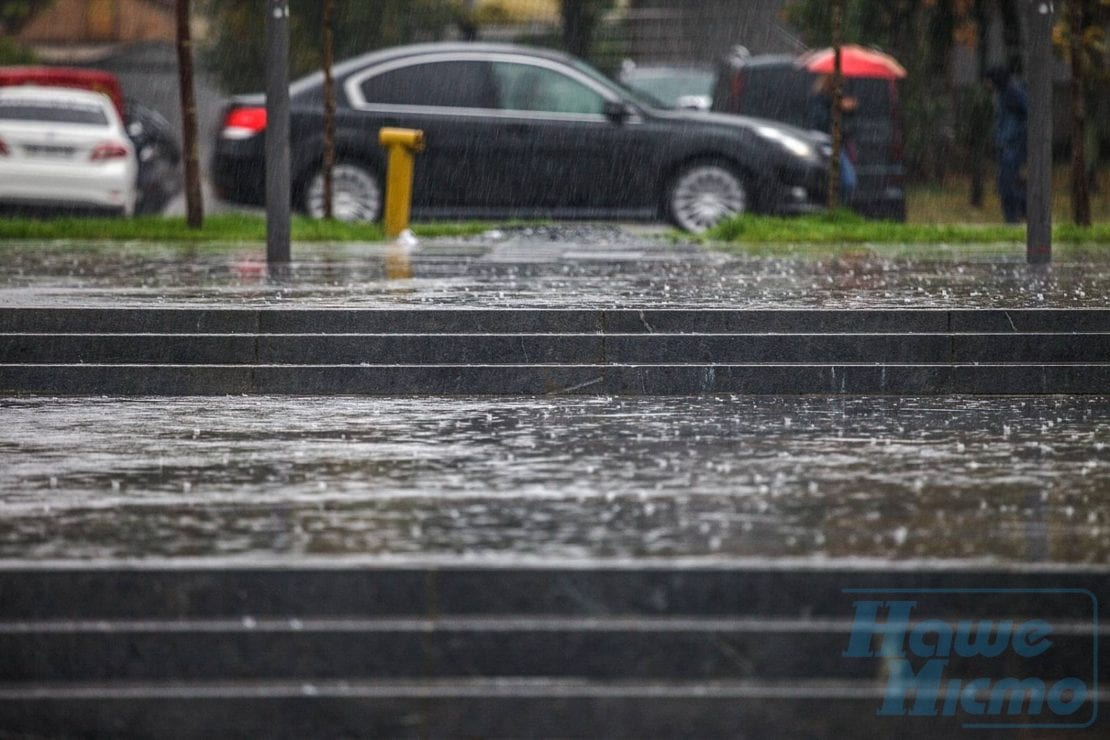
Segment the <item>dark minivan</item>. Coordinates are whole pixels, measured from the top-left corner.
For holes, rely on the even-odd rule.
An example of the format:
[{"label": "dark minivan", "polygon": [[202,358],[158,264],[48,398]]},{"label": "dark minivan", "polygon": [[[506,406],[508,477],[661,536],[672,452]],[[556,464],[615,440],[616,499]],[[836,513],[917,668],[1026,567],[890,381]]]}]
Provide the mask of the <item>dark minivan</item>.
[{"label": "dark minivan", "polygon": [[[858,183],[851,205],[856,211],[869,218],[904,221],[906,217],[904,182],[903,135],[897,85],[893,80],[862,78],[845,78],[845,94],[858,100],[857,111],[846,120],[846,132],[852,143],[851,150],[857,171]],[[722,62],[711,108],[715,112],[767,118],[805,129],[807,124],[807,102],[819,76],[799,66],[797,57],[786,55],[755,55],[736,54]]]}]

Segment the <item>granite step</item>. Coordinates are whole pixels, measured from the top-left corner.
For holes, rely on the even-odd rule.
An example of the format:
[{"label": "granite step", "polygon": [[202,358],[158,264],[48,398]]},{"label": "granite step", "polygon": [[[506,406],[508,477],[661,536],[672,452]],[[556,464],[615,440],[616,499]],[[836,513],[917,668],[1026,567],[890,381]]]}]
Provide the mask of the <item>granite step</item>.
[{"label": "granite step", "polygon": [[411,334],[492,333],[873,333],[1110,333],[1110,309],[764,309],[438,309],[186,308],[36,308],[0,307],[0,333],[213,333],[217,334],[296,333],[407,333]]},{"label": "granite step", "polygon": [[[1110,571],[1102,567],[893,565],[814,563],[584,563],[469,566],[449,563],[318,563],[310,567],[85,563],[7,564],[0,569],[0,725],[7,732],[40,736],[111,735],[187,737],[486,736],[541,737],[768,737],[886,736],[929,737],[958,731],[967,717],[879,717],[887,679],[884,658],[845,658],[857,599],[933,599],[928,616],[948,620],[1042,620],[1052,628],[1052,651],[1043,657],[953,657],[946,667],[946,678],[1034,676],[1049,682],[1072,675],[1107,680],[1107,670],[1091,659],[1108,645],[1096,622],[1105,618]],[[1083,704],[1075,722],[1110,704],[1104,691]],[[1005,737],[1009,728],[977,731],[977,737]],[[1020,715],[1006,724],[1031,721]]]},{"label": "granite step", "polygon": [[[574,738],[728,738],[739,740],[869,737],[894,737],[925,740],[968,735],[966,716],[877,717],[884,689],[873,682],[832,683],[791,681],[787,684],[640,682],[603,683],[591,681],[468,679],[443,682],[208,682],[169,685],[46,687],[25,691],[0,689],[0,724],[16,737],[271,738]],[[1003,728],[974,730],[972,737],[990,740],[1010,739],[1029,718],[1007,718]],[[1081,707],[1079,727],[1092,708]],[[1103,697],[1098,706],[1103,713],[1108,707]]]},{"label": "granite step", "polygon": [[120,395],[331,394],[445,396],[594,394],[619,395],[781,394],[1103,394],[1110,388],[1110,310],[766,310],[529,310],[192,309],[36,309],[0,308],[0,394]]},{"label": "granite step", "polygon": [[849,364],[1098,363],[1110,360],[1110,333],[1053,334],[881,334],[877,333],[719,334],[440,334],[19,334],[0,334],[0,364],[326,365],[462,365],[705,364],[842,363]]},{"label": "granite step", "polygon": [[[881,662],[843,659],[853,623],[850,618],[823,620],[778,617],[762,619],[688,616],[664,619],[636,615],[578,618],[508,614],[477,618],[368,619],[338,618],[307,620],[296,616],[266,620],[247,615],[235,620],[173,620],[63,621],[0,623],[0,684],[27,683],[107,682],[122,677],[141,683],[211,680],[247,681],[399,679],[490,677],[704,682],[725,680],[770,681],[808,680],[872,681]],[[1052,651],[1043,659],[1028,662],[1013,654],[1003,658],[949,657],[946,666],[947,676],[973,679],[1002,670],[1008,675],[1034,675],[1051,682],[1075,675],[1076,664],[1091,655],[1092,625],[1088,622],[1053,620]],[[1110,680],[1110,668],[1104,664],[1098,670],[1099,681]]]},{"label": "granite step", "polygon": [[650,396],[723,394],[766,395],[819,394],[880,395],[1032,395],[1055,394],[1104,395],[1110,390],[1110,363],[925,365],[865,364],[693,364],[669,365],[229,365],[20,364],[0,365],[0,395],[214,396],[248,394],[275,395],[440,396],[444,397],[598,395]]}]

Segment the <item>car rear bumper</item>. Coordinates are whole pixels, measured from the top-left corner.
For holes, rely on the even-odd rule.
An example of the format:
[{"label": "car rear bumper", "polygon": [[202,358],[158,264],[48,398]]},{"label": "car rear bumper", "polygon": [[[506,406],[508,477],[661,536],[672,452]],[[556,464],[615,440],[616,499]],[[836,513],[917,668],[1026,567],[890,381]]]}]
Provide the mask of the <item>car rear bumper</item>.
[{"label": "car rear bumper", "polygon": [[884,220],[905,221],[906,211],[904,184],[904,168],[898,163],[868,163],[857,166],[858,185],[851,203],[852,209],[868,218]]},{"label": "car rear bumper", "polygon": [[904,195],[899,191],[895,194],[857,194],[850,204],[853,210],[867,218],[872,219],[904,222],[906,218],[906,204]]},{"label": "car rear bumper", "polygon": [[265,164],[261,149],[261,142],[253,140],[242,141],[221,139],[217,141],[216,150],[210,163],[209,176],[217,197],[228,202],[250,205],[263,205],[265,200]]},{"label": "car rear bumper", "polygon": [[83,165],[64,163],[55,164],[14,162],[0,163],[0,204],[31,206],[87,207],[117,211],[130,215],[133,211],[136,197],[134,164],[122,161]]}]

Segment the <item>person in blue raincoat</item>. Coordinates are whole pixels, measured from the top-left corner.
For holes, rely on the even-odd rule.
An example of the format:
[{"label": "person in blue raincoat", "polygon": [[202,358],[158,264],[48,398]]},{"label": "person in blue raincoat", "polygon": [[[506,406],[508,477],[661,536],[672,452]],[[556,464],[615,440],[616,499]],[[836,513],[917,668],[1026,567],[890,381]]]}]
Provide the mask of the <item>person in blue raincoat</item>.
[{"label": "person in blue raincoat", "polygon": [[1004,218],[1007,223],[1019,223],[1026,216],[1026,193],[1022,170],[1025,166],[1027,154],[1027,132],[1028,98],[1024,87],[1005,67],[995,67],[988,71],[987,77],[996,94],[994,141],[998,160],[997,186]]}]

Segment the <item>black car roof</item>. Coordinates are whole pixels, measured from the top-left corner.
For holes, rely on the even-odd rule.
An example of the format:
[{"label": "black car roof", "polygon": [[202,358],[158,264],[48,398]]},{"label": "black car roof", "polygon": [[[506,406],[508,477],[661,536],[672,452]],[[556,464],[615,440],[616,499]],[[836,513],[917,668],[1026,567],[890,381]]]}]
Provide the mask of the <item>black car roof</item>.
[{"label": "black car roof", "polygon": [[652,64],[640,65],[638,64],[623,71],[631,73],[642,72],[676,71],[687,72],[693,71],[702,72],[713,72],[713,65],[703,64]]},{"label": "black car roof", "polygon": [[334,73],[336,77],[350,73],[376,63],[412,56],[416,56],[430,53],[457,52],[516,53],[572,63],[573,58],[561,52],[549,49],[502,43],[478,42],[434,42],[394,47],[369,52],[343,61],[335,66]]},{"label": "black car roof", "polygon": [[[341,61],[333,67],[333,76],[338,79],[358,71],[366,67],[396,59],[432,53],[473,52],[522,54],[567,63],[575,63],[574,58],[556,50],[505,43],[475,42],[432,42],[391,47],[372,51]],[[295,96],[307,93],[323,83],[323,71],[317,70],[293,82],[290,88],[291,95]],[[239,96],[245,98],[250,96]]]},{"label": "black car roof", "polygon": [[796,67],[798,57],[793,55],[783,54],[769,54],[744,57],[731,56],[725,59],[725,65],[732,68],[751,67]]}]

